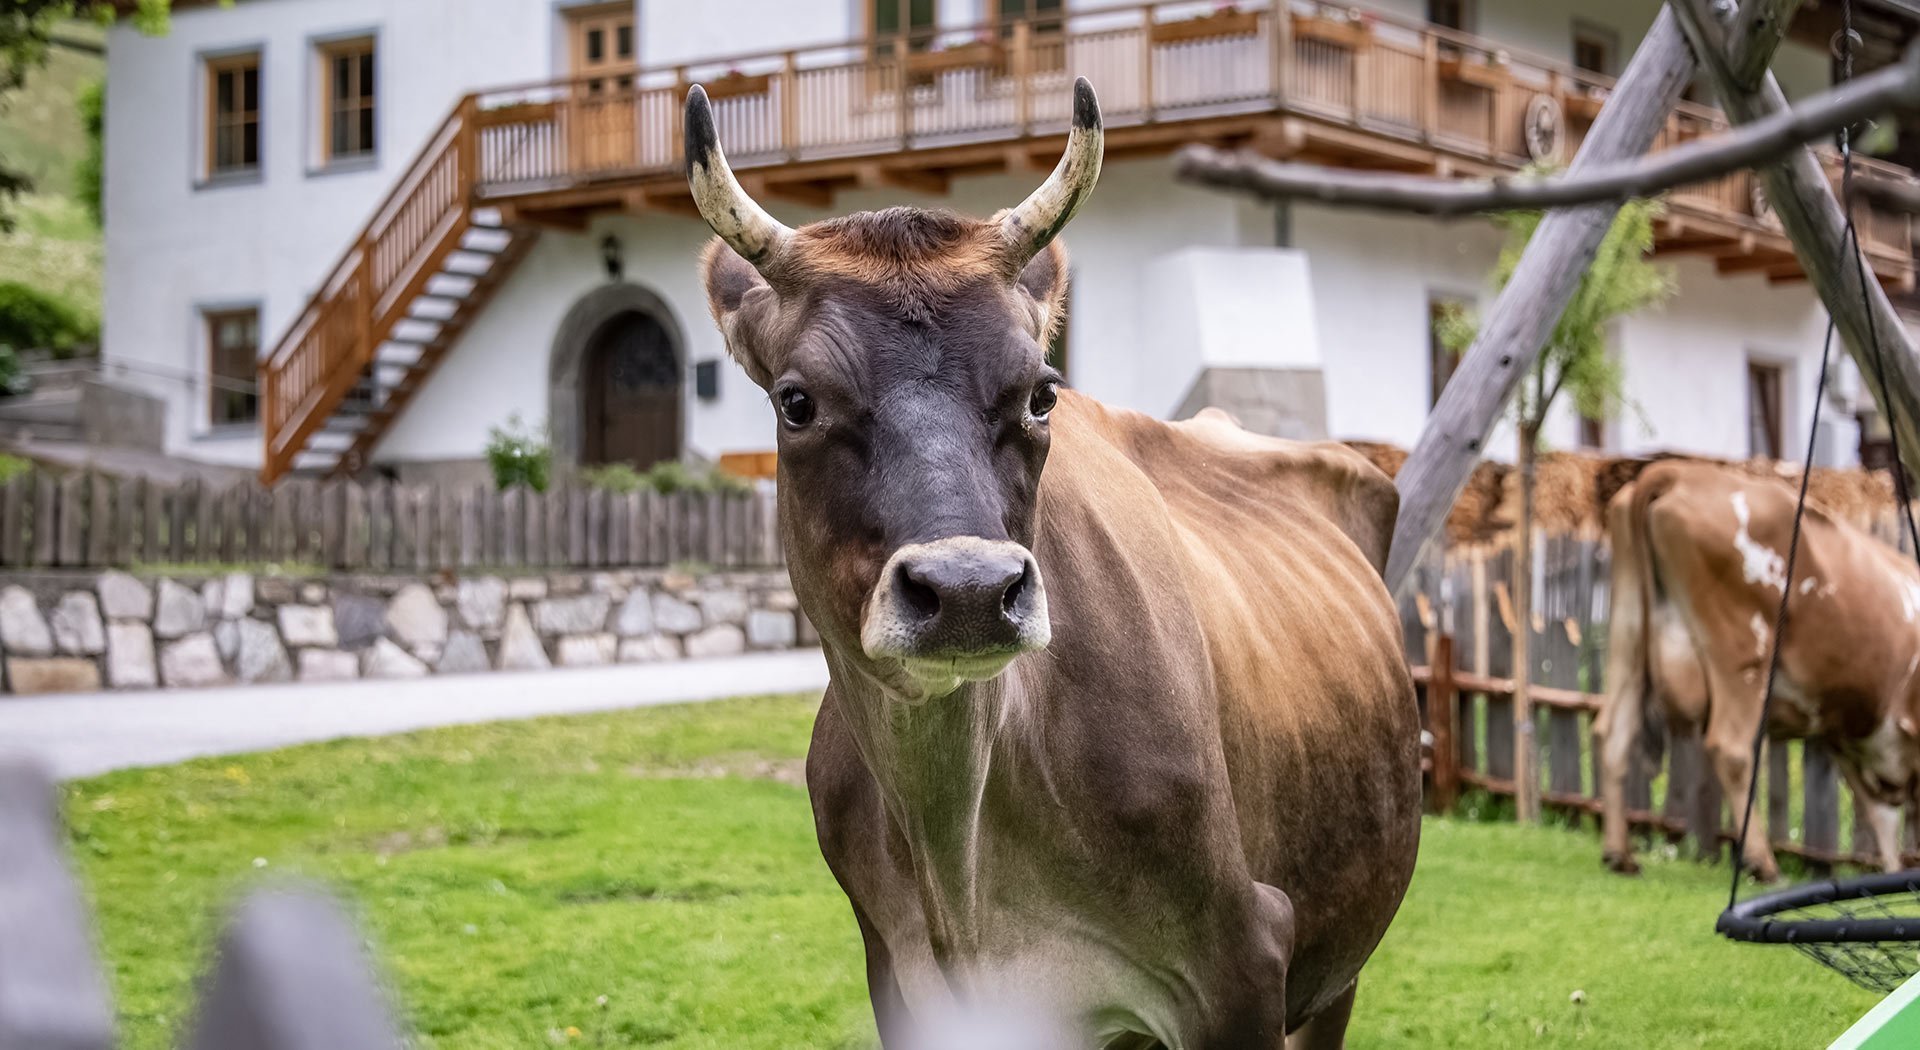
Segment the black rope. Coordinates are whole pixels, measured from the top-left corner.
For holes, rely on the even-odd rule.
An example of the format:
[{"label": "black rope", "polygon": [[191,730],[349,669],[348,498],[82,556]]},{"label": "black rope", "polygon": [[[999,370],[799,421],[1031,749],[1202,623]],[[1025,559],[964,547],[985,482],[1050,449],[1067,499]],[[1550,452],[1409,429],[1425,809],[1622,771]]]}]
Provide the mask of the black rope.
[{"label": "black rope", "polygon": [[1792,527],[1781,597],[1776,617],[1772,647],[1763,691],[1760,718],[1752,744],[1749,783],[1738,837],[1734,843],[1728,909],[1737,902],[1745,848],[1754,810],[1766,733],[1784,638],[1788,622],[1788,607],[1807,494],[1812,471],[1821,410],[1824,399],[1833,339],[1836,323],[1830,314],[1823,347],[1805,459]]}]

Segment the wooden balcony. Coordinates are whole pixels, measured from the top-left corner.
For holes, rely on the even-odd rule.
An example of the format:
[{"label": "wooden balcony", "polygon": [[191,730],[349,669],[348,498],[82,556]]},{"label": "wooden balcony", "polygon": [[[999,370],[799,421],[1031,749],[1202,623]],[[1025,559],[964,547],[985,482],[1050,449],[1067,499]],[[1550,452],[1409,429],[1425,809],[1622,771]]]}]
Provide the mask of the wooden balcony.
[{"label": "wooden balcony", "polygon": [[[681,111],[688,84],[706,84],[729,159],[751,193],[827,208],[843,188],[883,186],[939,194],[959,175],[1050,168],[1068,124],[1072,77],[1087,75],[1101,96],[1110,159],[1158,154],[1197,140],[1344,166],[1480,176],[1569,159],[1611,88],[1611,81],[1452,31],[1353,8],[1302,1],[1195,13],[1191,2],[1078,11],[1050,19],[733,57],[637,71],[630,88],[604,92],[577,80],[480,91],[463,99],[263,366],[268,479],[290,470],[350,393],[377,378],[376,359],[445,267],[468,247],[480,212],[519,250],[539,227],[579,229],[600,210],[694,212],[683,175]],[[1804,278],[1750,177],[1745,171],[1671,193],[1657,250],[1708,255],[1722,273],[1758,273],[1778,282]],[[354,470],[505,268],[442,312],[449,322],[420,337],[418,360],[388,386],[372,381],[373,409],[328,470]],[[1913,286],[1910,220],[1906,215],[1861,211],[1862,239],[1877,275],[1899,289]],[[1727,123],[1711,109],[1684,104],[1661,134],[1661,146],[1720,133]],[[1911,178],[1904,170],[1868,163],[1881,177]]]}]

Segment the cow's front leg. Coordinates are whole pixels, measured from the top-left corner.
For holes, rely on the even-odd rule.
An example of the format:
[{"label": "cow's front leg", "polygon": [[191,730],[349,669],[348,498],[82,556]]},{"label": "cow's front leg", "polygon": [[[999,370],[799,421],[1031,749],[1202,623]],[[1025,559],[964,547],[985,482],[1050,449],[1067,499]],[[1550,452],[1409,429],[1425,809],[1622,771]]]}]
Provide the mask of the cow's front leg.
[{"label": "cow's front leg", "polygon": [[1342,1050],[1346,1031],[1352,1015],[1357,989],[1357,980],[1322,1011],[1308,1020],[1290,1036],[1286,1044],[1287,1050]]},{"label": "cow's front leg", "polygon": [[1216,985],[1209,1002],[1213,1010],[1202,1022],[1198,1035],[1183,1044],[1196,1050],[1286,1050],[1286,978],[1294,941],[1295,922],[1293,906],[1284,891],[1256,881],[1250,916],[1242,916],[1220,941],[1226,948],[1215,965]]}]

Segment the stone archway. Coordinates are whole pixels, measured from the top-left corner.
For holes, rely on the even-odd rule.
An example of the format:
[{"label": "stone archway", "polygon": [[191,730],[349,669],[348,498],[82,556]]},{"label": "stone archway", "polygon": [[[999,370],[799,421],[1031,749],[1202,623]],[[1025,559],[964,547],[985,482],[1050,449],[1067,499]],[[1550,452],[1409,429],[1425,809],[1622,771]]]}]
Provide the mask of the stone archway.
[{"label": "stone archway", "polygon": [[[555,462],[567,466],[607,460],[610,439],[617,459],[620,447],[638,442],[669,447],[674,458],[684,450],[684,388],[686,361],[684,332],[665,300],[647,288],[624,282],[601,286],[581,297],[569,310],[557,330],[550,356],[548,420]],[[619,427],[621,412],[667,409],[663,387],[671,387],[672,420],[653,419],[654,429]],[[625,389],[608,389],[608,380]]]}]

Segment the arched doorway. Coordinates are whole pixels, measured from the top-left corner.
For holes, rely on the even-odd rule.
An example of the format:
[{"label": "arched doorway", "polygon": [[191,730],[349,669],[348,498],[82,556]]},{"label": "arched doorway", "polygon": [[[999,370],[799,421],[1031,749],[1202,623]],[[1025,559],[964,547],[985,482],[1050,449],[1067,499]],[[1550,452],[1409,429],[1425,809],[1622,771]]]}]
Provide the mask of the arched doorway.
[{"label": "arched doorway", "polygon": [[672,336],[654,316],[643,311],[624,311],[606,320],[588,340],[581,376],[582,410],[581,461],[586,464],[629,463],[642,470],[662,461],[677,459],[681,451],[682,371]]},{"label": "arched doorway", "polygon": [[682,454],[686,420],[683,383],[687,371],[684,332],[667,302],[649,289],[624,281],[592,288],[571,306],[554,334],[548,377],[549,424],[555,461],[559,466],[630,461],[642,468]]}]

